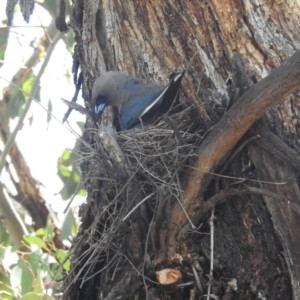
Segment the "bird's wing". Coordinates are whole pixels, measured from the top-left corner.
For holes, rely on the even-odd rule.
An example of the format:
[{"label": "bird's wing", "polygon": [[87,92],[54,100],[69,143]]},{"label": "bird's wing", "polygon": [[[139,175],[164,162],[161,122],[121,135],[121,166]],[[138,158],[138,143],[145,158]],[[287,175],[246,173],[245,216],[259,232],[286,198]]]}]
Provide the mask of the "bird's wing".
[{"label": "bird's wing", "polygon": [[[159,91],[154,90],[153,88],[132,77],[127,80],[122,92],[123,102],[120,112],[120,122],[123,130],[132,128],[136,125],[140,124],[140,121],[143,117],[143,123],[145,126],[152,123],[160,116],[168,111],[176,97],[184,72],[175,74],[168,85]],[[165,102],[165,107],[162,106]]]},{"label": "bird's wing", "polygon": [[179,87],[180,87],[181,80],[185,72],[180,72],[182,73],[176,73],[171,80],[167,86],[160,91],[158,92],[156,97],[150,105],[148,105],[142,113],[140,117],[145,117],[148,113],[152,113],[153,109],[155,111],[159,110],[160,115],[161,115],[165,113],[171,108],[172,104],[177,96]]},{"label": "bird's wing", "polygon": [[155,99],[157,95],[157,94],[156,90],[155,93],[148,94],[141,97],[139,96],[134,98],[135,100],[134,102],[132,97],[130,100],[131,100],[129,104],[126,109],[122,109],[124,110],[120,113],[120,121],[122,129],[124,130],[132,128],[135,124],[140,123],[140,119],[145,108],[152,104]]},{"label": "bird's wing", "polygon": [[154,100],[157,96],[158,92],[138,79],[130,76],[128,76],[126,81],[124,85],[120,91],[120,96],[122,97],[123,101],[119,111],[120,115],[120,120],[121,126],[123,130],[127,129],[132,128],[135,123],[140,123],[139,119],[145,108],[149,106]]}]

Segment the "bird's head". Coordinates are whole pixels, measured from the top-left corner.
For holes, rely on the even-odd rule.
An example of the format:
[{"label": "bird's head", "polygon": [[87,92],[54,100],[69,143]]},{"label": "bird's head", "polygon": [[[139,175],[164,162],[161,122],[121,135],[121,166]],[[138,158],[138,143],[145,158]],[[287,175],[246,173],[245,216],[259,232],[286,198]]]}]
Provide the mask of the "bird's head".
[{"label": "bird's head", "polygon": [[101,75],[95,82],[92,91],[92,104],[94,108],[94,118],[96,122],[98,122],[105,107],[112,105],[113,106],[117,106],[118,108],[118,96],[116,88],[116,82],[114,79],[113,72],[106,72]]}]

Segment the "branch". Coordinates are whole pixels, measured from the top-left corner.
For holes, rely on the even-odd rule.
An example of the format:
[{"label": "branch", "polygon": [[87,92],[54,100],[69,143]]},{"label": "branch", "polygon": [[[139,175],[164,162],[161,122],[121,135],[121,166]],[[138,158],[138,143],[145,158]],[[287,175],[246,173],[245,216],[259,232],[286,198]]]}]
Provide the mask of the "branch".
[{"label": "branch", "polygon": [[300,170],[300,154],[283,141],[277,136],[269,130],[265,123],[261,120],[260,120],[254,124],[249,131],[249,135],[258,134],[262,137],[254,142],[262,147],[271,154],[278,159],[289,165],[289,166]]},{"label": "branch", "polygon": [[[45,226],[46,219],[49,212],[42,199],[36,180],[32,177],[28,166],[15,142],[16,135],[21,127],[32,102],[32,99],[37,92],[41,77],[55,47],[61,36],[56,35],[50,46],[48,41],[42,38],[41,41],[40,46],[29,58],[26,63],[26,69],[21,68],[14,76],[7,88],[4,94],[5,101],[1,104],[5,105],[10,99],[11,95],[16,87],[20,85],[32,72],[32,68],[37,62],[40,55],[39,48],[45,48],[47,51],[44,61],[38,74],[33,81],[32,88],[24,109],[12,134],[10,133],[8,127],[8,118],[7,113],[5,114],[7,108],[4,106],[2,111],[0,124],[1,132],[1,137],[5,146],[3,151],[0,156],[0,175],[6,162],[6,155],[10,152],[11,161],[17,173],[19,179],[19,183],[23,196],[22,206],[28,211],[34,222],[35,229],[37,229]],[[54,31],[56,32],[54,23],[52,22],[48,28],[48,33],[52,36],[54,36]]]},{"label": "branch", "polygon": [[16,248],[21,251],[28,251],[27,247],[22,243],[23,239],[23,235],[24,235],[28,234],[27,230],[19,215],[15,209],[10,199],[5,196],[2,185],[0,185],[0,210],[1,220],[5,225],[5,227],[9,233],[10,237],[11,240]]},{"label": "branch", "polygon": [[28,112],[32,102],[35,94],[36,94],[38,87],[40,83],[40,79],[43,74],[46,67],[47,66],[50,59],[53,51],[58,41],[61,39],[62,35],[61,33],[58,33],[53,40],[47,51],[44,61],[39,72],[35,78],[32,87],[30,94],[26,103],[25,107],[20,116],[17,124],[14,130],[9,137],[6,143],[2,153],[0,157],[0,175],[2,171],[5,164],[6,158],[10,150],[14,144],[17,134],[22,127],[23,125],[24,120]]},{"label": "branch", "polygon": [[[263,115],[270,106],[280,101],[283,101],[285,97],[296,91],[300,84],[300,51],[297,51],[294,55],[287,60],[279,67],[269,75],[247,90],[241,97],[214,127],[199,147],[198,156],[194,171],[190,175],[184,189],[185,195],[183,206],[190,216],[192,216],[203,200],[201,198],[201,194],[209,183],[210,179],[206,176],[207,172],[212,171],[236,144],[251,126],[256,121]],[[182,226],[186,223],[186,218],[179,205],[175,204],[169,223],[169,233],[173,236],[170,236],[169,247],[171,251],[171,245],[174,241],[177,230],[175,224]]]},{"label": "branch", "polygon": [[89,110],[79,104],[75,103],[76,102],[69,101],[65,99],[61,98],[62,102],[68,106],[69,108],[68,112],[66,113],[67,117],[64,117],[63,122],[66,121],[66,120],[70,113],[72,109],[74,109],[82,114],[87,115],[85,116],[90,116],[92,119],[92,116],[89,111]]},{"label": "branch", "polygon": [[[194,224],[198,223],[203,217],[217,205],[222,203],[226,201],[230,197],[237,196],[245,194],[256,194],[272,198],[277,199],[284,202],[297,212],[300,213],[300,208],[299,204],[295,201],[284,196],[267,190],[254,187],[249,187],[245,186],[243,190],[232,190],[222,191],[216,194],[206,201],[201,205],[201,209],[198,209],[193,216],[192,220]],[[186,225],[182,233],[186,232],[187,227]]]}]

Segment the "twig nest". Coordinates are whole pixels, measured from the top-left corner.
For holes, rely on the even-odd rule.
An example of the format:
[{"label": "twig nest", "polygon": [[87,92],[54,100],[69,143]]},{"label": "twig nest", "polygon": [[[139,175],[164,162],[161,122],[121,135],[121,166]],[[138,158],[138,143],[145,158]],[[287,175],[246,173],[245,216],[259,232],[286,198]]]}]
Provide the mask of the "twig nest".
[{"label": "twig nest", "polygon": [[175,287],[176,286],[180,283],[182,276],[181,272],[179,271],[180,270],[167,268],[156,272],[156,276],[159,283],[163,285],[171,285]]}]

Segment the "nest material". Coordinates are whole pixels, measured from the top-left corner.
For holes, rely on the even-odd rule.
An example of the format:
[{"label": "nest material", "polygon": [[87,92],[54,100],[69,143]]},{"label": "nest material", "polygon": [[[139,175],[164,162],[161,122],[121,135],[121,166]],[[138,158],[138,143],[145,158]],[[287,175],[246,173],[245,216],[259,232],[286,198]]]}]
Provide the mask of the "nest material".
[{"label": "nest material", "polygon": [[[103,139],[108,140],[100,133],[100,140],[97,144],[97,152],[91,151],[82,159],[89,164],[87,178],[83,178],[88,194],[87,204],[81,210],[82,225],[73,245],[71,252],[73,256],[72,265],[72,271],[65,283],[66,289],[74,283],[81,288],[90,284],[92,278],[97,275],[101,277],[100,281],[108,278],[113,282],[117,276],[121,263],[124,259],[126,250],[126,232],[130,231],[130,219],[137,218],[144,214],[137,208],[144,199],[147,215],[143,216],[148,227],[157,209],[162,190],[169,194],[171,201],[181,201],[182,194],[180,181],[185,177],[186,168],[196,156],[195,152],[201,141],[201,128],[190,115],[192,107],[181,112],[171,116],[155,125],[140,129],[135,129],[118,133],[114,142],[103,143]],[[153,251],[155,245],[148,245],[148,251]]]},{"label": "nest material", "polygon": [[184,112],[174,115],[169,119],[177,130],[178,134],[176,135],[173,130],[165,121],[161,121],[157,126],[149,126],[142,130],[136,129],[120,133],[118,136],[118,142],[124,154],[128,160],[131,166],[140,168],[139,174],[151,178],[157,185],[164,184],[178,186],[172,179],[174,174],[178,174],[182,171],[182,167],[195,155],[195,150],[202,139],[200,134],[201,132],[195,122],[191,122],[191,119],[187,118],[189,110],[184,111]]}]

